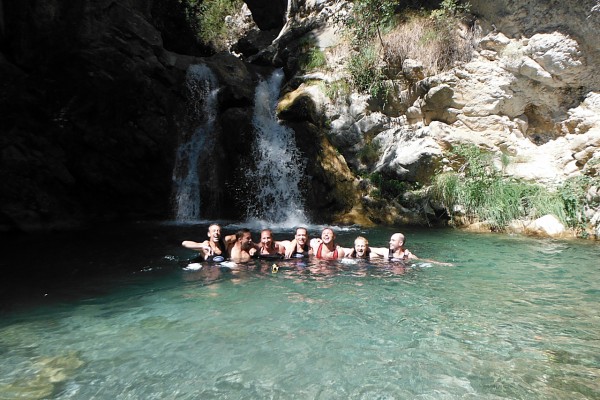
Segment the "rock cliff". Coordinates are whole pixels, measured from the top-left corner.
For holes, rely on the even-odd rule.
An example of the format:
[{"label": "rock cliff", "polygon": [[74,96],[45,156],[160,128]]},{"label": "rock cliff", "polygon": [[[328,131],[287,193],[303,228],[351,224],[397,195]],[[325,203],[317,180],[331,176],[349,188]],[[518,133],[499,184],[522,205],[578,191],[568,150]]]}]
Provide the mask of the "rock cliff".
[{"label": "rock cliff", "polygon": [[[423,222],[424,208],[435,219],[435,205],[382,202],[371,196],[372,188],[357,176],[359,171],[382,174],[402,182],[426,186],[434,172],[448,167],[447,150],[458,143],[474,143],[499,157],[510,157],[507,174],[553,186],[571,177],[594,171],[600,157],[600,80],[597,68],[600,52],[600,8],[596,1],[586,0],[573,4],[555,1],[471,1],[474,32],[471,60],[441,73],[424,75],[418,60],[405,60],[386,100],[356,93],[334,97],[335,85],[349,79],[344,65],[353,49],[344,41],[336,21],[347,9],[346,1],[246,1],[257,26],[233,47],[238,54],[215,54],[197,41],[179,1],[89,0],[73,5],[61,0],[45,1],[0,2],[0,60],[1,83],[0,151],[1,157],[0,230],[64,227],[87,221],[115,218],[170,218],[172,177],[176,147],[194,123],[186,115],[185,75],[190,64],[209,64],[224,87],[219,96],[217,133],[218,147],[204,162],[206,194],[202,202],[206,218],[241,218],[239,205],[248,199],[236,192],[241,167],[252,162],[249,152],[253,137],[251,122],[253,86],[274,68],[283,67],[287,79],[278,116],[296,131],[298,146],[309,160],[304,191],[314,219],[353,223]],[[326,56],[326,68],[305,74],[298,65],[306,43],[315,44]],[[598,231],[600,211],[587,210]]]},{"label": "rock cliff", "polygon": [[[458,144],[470,143],[509,161],[505,174],[555,188],[568,178],[594,173],[600,158],[600,133],[598,101],[598,43],[600,8],[596,1],[584,1],[572,6],[557,2],[528,1],[516,3],[508,1],[490,3],[473,1],[474,25],[473,50],[470,60],[447,71],[425,77],[412,74],[419,68],[419,62],[404,69],[401,79],[389,84],[395,88],[394,98],[383,107],[373,97],[349,96],[346,103],[337,103],[327,96],[318,95],[313,97],[330,122],[329,137],[355,171],[362,167],[361,154],[368,142],[377,144],[379,156],[370,169],[403,181],[427,184],[434,172],[445,168],[447,150]],[[307,2],[301,15],[311,15],[313,21],[326,21],[310,31],[315,41],[328,57],[328,68],[317,74],[313,73],[299,77],[305,87],[316,80],[323,82],[321,89],[344,77],[342,69],[335,67],[336,58],[348,57],[352,49],[343,50],[343,39],[327,28],[334,24],[337,2],[315,3],[310,8]],[[598,221],[600,213],[597,208],[585,210],[590,221]],[[290,25],[287,32],[302,31],[301,27]],[[282,54],[283,50],[275,48],[266,54]],[[309,26],[305,21],[298,25]]]},{"label": "rock cliff", "polygon": [[3,2],[3,19],[0,44],[1,95],[0,141],[2,190],[0,196],[0,226],[2,230],[52,228],[77,225],[83,221],[104,220],[126,216],[151,218],[163,216],[169,207],[171,185],[170,178],[177,127],[177,105],[183,101],[180,87],[188,61],[182,60],[166,49],[172,44],[172,49],[200,55],[206,50],[195,44],[192,32],[181,28],[170,36],[161,34],[157,27],[177,23],[181,15],[168,16],[169,8],[178,3],[107,1],[85,1],[74,4],[62,1]]}]

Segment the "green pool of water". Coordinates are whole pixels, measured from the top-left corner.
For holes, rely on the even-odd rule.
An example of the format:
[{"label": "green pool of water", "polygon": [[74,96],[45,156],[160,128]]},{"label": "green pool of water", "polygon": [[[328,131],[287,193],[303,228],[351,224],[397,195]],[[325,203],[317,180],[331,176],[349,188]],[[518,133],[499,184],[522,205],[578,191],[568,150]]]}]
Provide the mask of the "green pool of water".
[{"label": "green pool of water", "polygon": [[[418,261],[403,269],[381,263],[308,262],[306,266],[284,261],[278,273],[271,272],[271,263],[252,263],[235,272],[208,266],[199,271],[184,271],[181,267],[190,253],[178,246],[182,239],[205,238],[205,227],[154,225],[102,236],[102,252],[76,243],[89,243],[89,239],[60,240],[71,245],[70,257],[60,252],[60,245],[53,246],[63,259],[49,262],[50,267],[62,266],[60,279],[45,278],[28,285],[22,275],[5,293],[0,330],[0,399],[525,399],[600,399],[600,245],[590,242],[465,233],[454,230],[406,230],[409,248],[420,257],[453,263],[449,267]],[[349,247],[357,234],[367,236],[373,246],[385,246],[393,229],[358,230],[353,228],[338,231],[338,242]],[[81,272],[91,263],[95,272],[106,267],[107,274]],[[282,240],[292,234],[276,232]],[[11,268],[18,268],[19,261],[12,261]]]}]

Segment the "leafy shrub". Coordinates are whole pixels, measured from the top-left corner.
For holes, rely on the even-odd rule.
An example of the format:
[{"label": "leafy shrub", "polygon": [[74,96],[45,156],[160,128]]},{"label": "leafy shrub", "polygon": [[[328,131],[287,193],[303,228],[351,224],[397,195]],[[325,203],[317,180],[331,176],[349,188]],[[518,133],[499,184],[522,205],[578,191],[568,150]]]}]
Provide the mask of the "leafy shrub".
[{"label": "leafy shrub", "polygon": [[373,194],[375,198],[390,199],[397,199],[401,197],[406,191],[410,189],[409,184],[403,181],[398,180],[391,178],[387,178],[380,173],[373,173],[370,177],[372,184],[377,187]]},{"label": "leafy shrub", "polygon": [[299,65],[299,69],[303,71],[310,71],[322,68],[327,65],[325,54],[317,47],[313,47],[303,51],[298,60]]},{"label": "leafy shrub", "polygon": [[230,37],[231,29],[227,25],[225,21],[225,17],[236,13],[241,9],[244,4],[242,0],[180,0],[184,5],[186,9],[187,18],[191,25],[197,29],[200,40],[204,43],[218,50],[225,49],[231,39]]},{"label": "leafy shrub", "polygon": [[377,142],[371,141],[361,148],[357,155],[360,160],[365,164],[370,165],[376,162],[379,158],[380,146]]},{"label": "leafy shrub", "polygon": [[352,33],[355,44],[362,44],[370,42],[372,38],[376,36],[381,38],[381,30],[388,25],[392,23],[397,2],[393,0],[354,0],[352,3],[352,11],[345,20],[344,23]]},{"label": "leafy shrub", "polygon": [[504,177],[493,164],[492,156],[471,145],[472,146],[456,146],[450,154],[460,166],[457,172],[448,172],[439,174],[434,177],[431,193],[433,199],[443,204],[450,216],[452,216],[454,207],[458,205],[463,207],[467,218],[472,221],[477,220],[488,222],[493,230],[502,230],[513,220],[523,218],[534,219],[551,213],[569,227],[581,228],[583,223],[583,199],[585,199],[586,186],[581,179],[569,180],[557,191],[551,191],[542,186],[520,180]]},{"label": "leafy shrub", "polygon": [[379,57],[377,51],[373,45],[362,49],[357,53],[350,57],[347,67],[351,77],[354,88],[361,92],[370,93],[374,96],[381,94],[386,88],[383,81],[384,77],[380,65]]},{"label": "leafy shrub", "polygon": [[322,83],[322,88],[324,93],[331,99],[340,99],[345,98],[351,93],[351,89],[350,85],[347,80],[343,79],[339,79],[330,83]]}]

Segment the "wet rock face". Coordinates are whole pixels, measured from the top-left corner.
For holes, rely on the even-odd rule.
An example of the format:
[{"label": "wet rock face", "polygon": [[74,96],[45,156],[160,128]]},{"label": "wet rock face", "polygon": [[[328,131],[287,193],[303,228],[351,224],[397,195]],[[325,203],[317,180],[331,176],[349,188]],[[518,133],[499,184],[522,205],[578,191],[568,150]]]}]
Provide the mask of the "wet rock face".
[{"label": "wet rock face", "polygon": [[[0,33],[0,107],[2,111],[0,140],[2,192],[0,196],[0,230],[48,228],[71,226],[85,220],[116,218],[165,217],[170,211],[171,174],[177,130],[176,111],[183,100],[179,90],[185,75],[185,67],[178,68],[169,63],[162,36],[153,23],[169,25],[162,17],[153,15],[154,9],[178,4],[172,0],[150,2],[98,1],[71,2],[56,0],[47,2],[4,2],[4,31]],[[192,48],[193,40],[182,35],[182,40]]]}]

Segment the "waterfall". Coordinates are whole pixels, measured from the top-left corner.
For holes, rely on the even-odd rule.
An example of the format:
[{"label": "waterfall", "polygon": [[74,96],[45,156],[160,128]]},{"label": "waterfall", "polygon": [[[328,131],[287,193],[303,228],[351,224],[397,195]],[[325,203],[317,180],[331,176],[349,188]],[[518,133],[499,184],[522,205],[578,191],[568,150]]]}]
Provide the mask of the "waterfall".
[{"label": "waterfall", "polygon": [[307,223],[300,189],[300,182],[303,176],[305,164],[296,146],[294,130],[279,124],[276,115],[276,109],[279,97],[280,88],[283,78],[283,70],[277,69],[267,81],[261,81],[257,86],[255,96],[255,106],[253,118],[253,124],[256,136],[252,151],[256,166],[256,170],[251,172],[253,196],[247,210],[247,219],[258,219],[268,221],[271,225],[294,226]]},{"label": "waterfall", "polygon": [[206,65],[191,65],[187,71],[186,82],[189,95],[187,118],[189,129],[194,131],[182,141],[177,151],[173,174],[174,196],[174,212],[176,221],[193,221],[200,219],[200,178],[198,164],[200,155],[210,150],[213,145],[213,134],[217,111],[217,104],[218,82],[216,77]]}]

